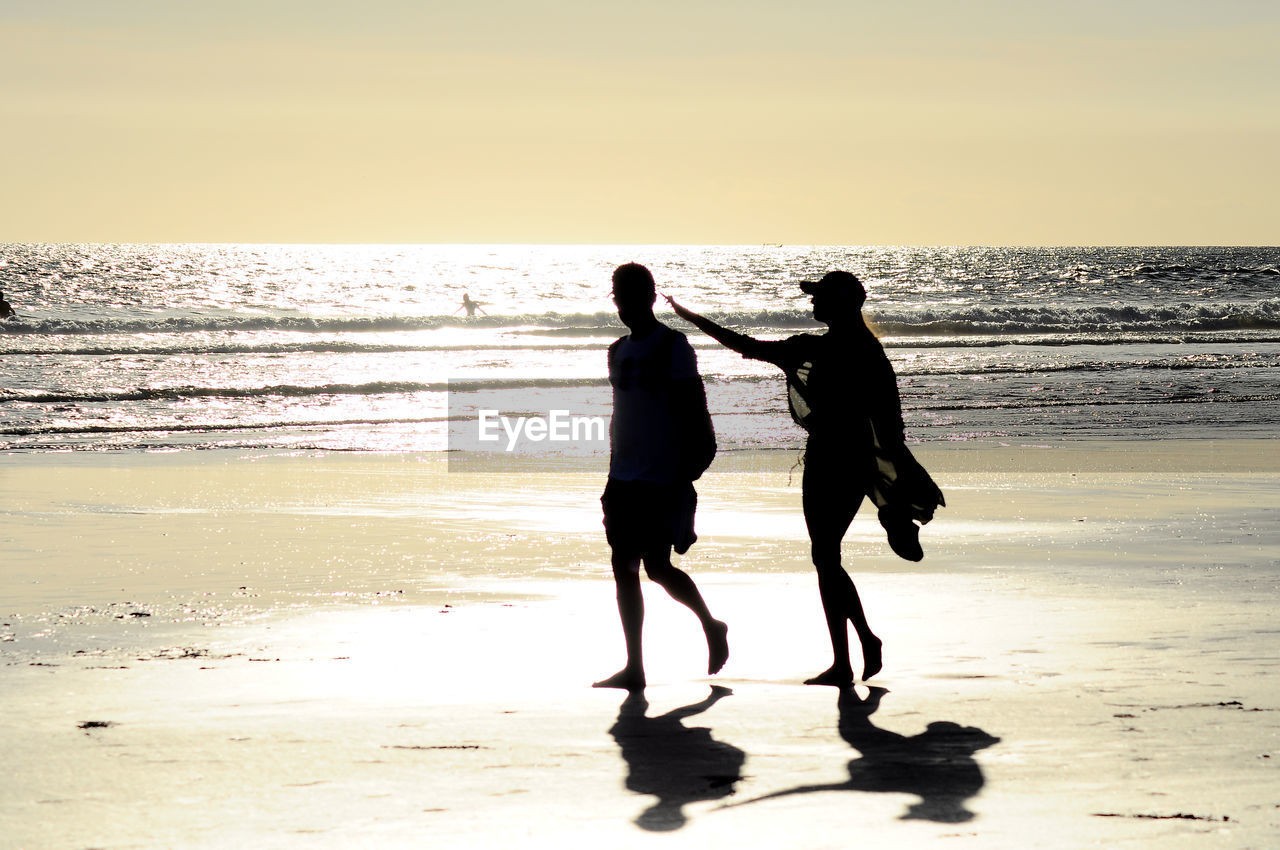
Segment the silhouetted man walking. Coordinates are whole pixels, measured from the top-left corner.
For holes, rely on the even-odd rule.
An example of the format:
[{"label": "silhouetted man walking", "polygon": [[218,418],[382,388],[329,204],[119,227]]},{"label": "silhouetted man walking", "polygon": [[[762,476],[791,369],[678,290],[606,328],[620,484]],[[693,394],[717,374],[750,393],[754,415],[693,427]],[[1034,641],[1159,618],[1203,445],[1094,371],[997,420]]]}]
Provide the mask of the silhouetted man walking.
[{"label": "silhouetted man walking", "polygon": [[601,500],[627,654],[626,667],[594,686],[638,690],[645,687],[642,647],[644,609],[639,573],[642,563],[648,576],[698,616],[707,638],[709,674],[721,670],[728,656],[726,624],[713,618],[692,578],[671,564],[671,550],[684,554],[696,539],[693,528],[696,494],[692,485],[710,463],[716,447],[695,355],[685,336],[658,322],[652,310],[657,294],[651,273],[642,265],[631,263],[618,267],[612,276],[613,298],[620,318],[631,332],[610,345],[608,359],[614,406],[610,429],[611,452],[609,478]]}]

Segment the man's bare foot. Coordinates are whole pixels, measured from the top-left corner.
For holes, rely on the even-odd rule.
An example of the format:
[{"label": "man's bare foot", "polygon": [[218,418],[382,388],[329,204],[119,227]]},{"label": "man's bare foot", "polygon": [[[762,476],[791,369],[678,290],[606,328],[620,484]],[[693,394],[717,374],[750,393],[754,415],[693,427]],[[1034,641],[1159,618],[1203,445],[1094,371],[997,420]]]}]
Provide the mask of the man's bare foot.
[{"label": "man's bare foot", "polygon": [[863,681],[868,680],[882,669],[882,641],[873,635],[862,641],[862,647],[864,663],[864,669],[861,677]]},{"label": "man's bare foot", "polygon": [[716,674],[721,670],[726,662],[729,654],[729,650],[727,642],[727,625],[721,621],[714,621],[707,633],[708,649],[709,653],[708,664],[708,674]]},{"label": "man's bare foot", "polygon": [[851,687],[854,681],[852,670],[846,666],[842,667],[833,664],[831,668],[809,679],[805,680],[804,685],[824,685],[842,688]]},{"label": "man's bare foot", "polygon": [[639,691],[644,689],[646,685],[645,677],[643,671],[635,671],[625,668],[614,675],[602,680],[593,683],[592,688],[614,688],[632,691]]}]

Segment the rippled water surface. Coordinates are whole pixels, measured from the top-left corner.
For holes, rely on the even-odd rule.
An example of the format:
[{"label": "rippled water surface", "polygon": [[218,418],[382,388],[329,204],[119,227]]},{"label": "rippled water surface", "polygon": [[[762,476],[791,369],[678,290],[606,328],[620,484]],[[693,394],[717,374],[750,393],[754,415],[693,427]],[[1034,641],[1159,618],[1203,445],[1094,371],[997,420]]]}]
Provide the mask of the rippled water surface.
[{"label": "rippled water surface", "polygon": [[[909,436],[915,440],[1214,437],[1271,435],[1280,423],[1280,248],[1092,248],[1064,249],[586,246],[0,245],[0,285],[19,316],[0,325],[0,448],[30,450],[239,446],[368,450],[443,450],[449,385],[457,392],[520,391],[532,399],[576,387],[602,405],[606,344],[622,332],[609,301],[609,273],[620,261],[642,261],[654,270],[661,290],[737,329],[767,338],[819,331],[795,282],[837,268],[855,271],[868,283],[868,310],[900,375]],[[786,418],[781,379],[773,369],[725,351],[667,314],[695,343],[724,448],[795,446],[803,436]],[[460,306],[464,292],[482,305],[471,319]]]}]

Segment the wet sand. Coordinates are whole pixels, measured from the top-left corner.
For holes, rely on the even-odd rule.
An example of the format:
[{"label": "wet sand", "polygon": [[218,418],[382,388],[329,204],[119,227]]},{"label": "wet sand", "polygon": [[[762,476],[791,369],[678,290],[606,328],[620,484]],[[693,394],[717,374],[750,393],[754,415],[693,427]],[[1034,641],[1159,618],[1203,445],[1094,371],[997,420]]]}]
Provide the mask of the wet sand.
[{"label": "wet sand", "polygon": [[894,560],[872,516],[855,520],[844,553],[885,649],[885,672],[850,693],[799,684],[830,661],[788,457],[723,457],[700,486],[699,542],[684,560],[717,616],[729,622],[732,655],[721,676],[705,676],[705,647],[693,618],[646,583],[649,686],[643,701],[588,685],[620,665],[622,651],[598,510],[599,476],[563,472],[529,477],[448,474],[438,457],[343,455],[260,458],[227,452],[98,456],[9,455],[0,460],[0,540],[6,553],[0,599],[0,745],[12,778],[0,786],[0,847],[540,846],[595,839],[613,846],[848,846],[860,842],[894,845],[1263,847],[1280,839],[1280,691],[1274,606],[1280,569],[1280,480],[1269,441],[1234,444],[980,449],[980,456],[920,450],[950,502],[923,534],[925,562]]}]

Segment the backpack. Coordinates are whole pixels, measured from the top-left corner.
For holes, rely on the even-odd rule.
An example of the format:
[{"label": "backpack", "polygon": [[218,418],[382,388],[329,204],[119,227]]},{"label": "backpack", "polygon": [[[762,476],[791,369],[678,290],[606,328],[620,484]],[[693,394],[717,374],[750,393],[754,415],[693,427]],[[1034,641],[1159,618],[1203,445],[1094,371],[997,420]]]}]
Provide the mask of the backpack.
[{"label": "backpack", "polygon": [[[713,461],[718,448],[711,416],[707,404],[705,387],[699,374],[697,384],[697,402],[678,413],[682,418],[678,424],[679,444],[675,449],[680,455],[679,468],[685,471],[687,480],[694,481],[700,478]],[[670,378],[678,332],[661,324],[661,336],[655,349],[655,357],[664,358],[663,374]],[[609,372],[614,373],[614,359],[623,337],[610,344],[608,351]]]}]

